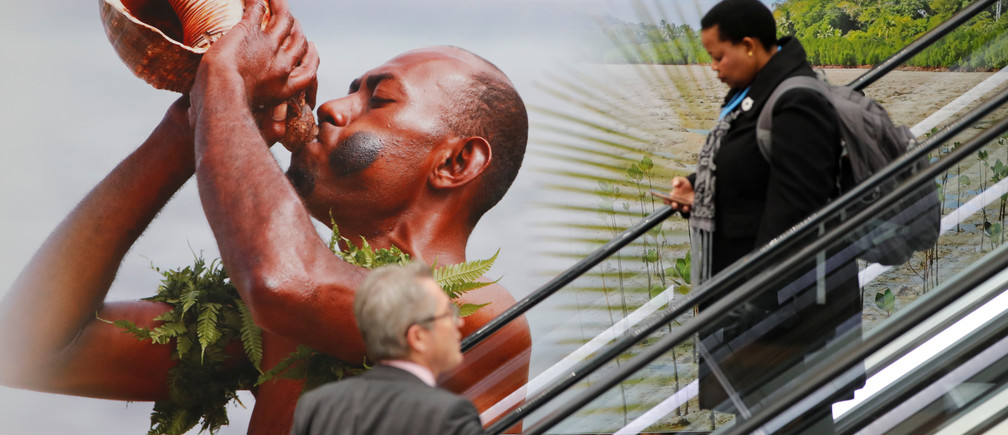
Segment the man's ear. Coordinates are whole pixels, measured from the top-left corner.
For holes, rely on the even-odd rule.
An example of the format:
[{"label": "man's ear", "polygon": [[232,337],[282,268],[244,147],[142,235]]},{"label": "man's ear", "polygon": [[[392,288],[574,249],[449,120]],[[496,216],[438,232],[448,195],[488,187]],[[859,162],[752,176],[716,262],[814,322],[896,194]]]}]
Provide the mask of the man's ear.
[{"label": "man's ear", "polygon": [[426,352],[427,344],[422,335],[423,326],[417,324],[412,324],[407,330],[406,336],[407,344],[414,354],[422,354]]},{"label": "man's ear", "polygon": [[492,150],[487,140],[481,137],[474,136],[457,140],[442,149],[440,159],[430,178],[431,184],[437,188],[454,188],[470,182],[478,177],[488,166],[492,158]]}]

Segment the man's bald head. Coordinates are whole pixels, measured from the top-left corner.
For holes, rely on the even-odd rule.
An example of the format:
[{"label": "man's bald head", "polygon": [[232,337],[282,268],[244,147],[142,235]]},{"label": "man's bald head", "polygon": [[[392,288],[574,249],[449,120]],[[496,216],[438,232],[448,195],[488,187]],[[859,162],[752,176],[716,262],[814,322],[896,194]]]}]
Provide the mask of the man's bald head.
[{"label": "man's bald head", "polygon": [[450,131],[459,136],[477,136],[486,139],[492,150],[491,163],[475,184],[478,191],[473,203],[470,224],[474,225],[483,214],[499,202],[513,182],[522,163],[527,144],[528,128],[527,112],[522,99],[507,76],[494,64],[470,51],[458,47],[447,46],[421,49],[407,53],[429,52],[439,55],[451,56],[470,66],[472,74],[468,83],[450,91],[449,115],[444,118]]},{"label": "man's bald head", "polygon": [[[471,52],[455,47],[431,47],[404,53],[367,72],[352,82],[347,96],[326,102],[318,107],[319,129],[318,140],[293,153],[288,174],[316,219],[325,219],[331,215],[340,222],[398,219],[405,208],[416,202],[433,181],[440,186],[458,188],[449,195],[457,223],[472,228],[483,214],[500,200],[515,179],[526,149],[528,122],[524,104],[511,82],[496,66]],[[476,147],[454,148],[454,142],[479,138]],[[447,178],[435,176],[443,169],[453,174]],[[463,172],[451,172],[461,167],[456,163],[465,161]],[[460,153],[446,159],[445,151]]]}]

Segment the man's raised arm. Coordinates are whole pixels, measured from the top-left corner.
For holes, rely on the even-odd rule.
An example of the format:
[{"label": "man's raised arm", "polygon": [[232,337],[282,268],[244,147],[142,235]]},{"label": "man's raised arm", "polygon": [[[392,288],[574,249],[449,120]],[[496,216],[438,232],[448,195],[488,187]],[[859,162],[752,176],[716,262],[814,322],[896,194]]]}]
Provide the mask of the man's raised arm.
[{"label": "man's raised arm", "polygon": [[193,173],[192,137],[186,117],[188,102],[185,96],[174,103],[149,138],[109,174],[86,196],[51,234],[18,277],[0,305],[0,349],[0,382],[10,386],[70,394],[136,400],[151,400],[166,396],[165,374],[171,366],[170,347],[147,344],[96,318],[133,320],[140,326],[152,325],[152,318],[167,310],[163,305],[143,302],[105,304],[104,299],[125,254],[161,209]]},{"label": "man's raised arm", "polygon": [[221,252],[222,259],[232,281],[249,307],[257,324],[269,331],[351,361],[359,360],[364,347],[356,333],[331,334],[319,331],[356,331],[351,311],[354,284],[362,278],[362,270],[337,260],[320,239],[300,198],[268,150],[269,144],[252,112],[251,107],[272,107],[314,84],[318,58],[315,48],[307,42],[283,0],[271,1],[271,16],[264,30],[260,26],[265,7],[261,1],[247,8],[242,21],[213,45],[202,61],[192,93],[191,119],[195,128],[197,178],[201,200]]}]

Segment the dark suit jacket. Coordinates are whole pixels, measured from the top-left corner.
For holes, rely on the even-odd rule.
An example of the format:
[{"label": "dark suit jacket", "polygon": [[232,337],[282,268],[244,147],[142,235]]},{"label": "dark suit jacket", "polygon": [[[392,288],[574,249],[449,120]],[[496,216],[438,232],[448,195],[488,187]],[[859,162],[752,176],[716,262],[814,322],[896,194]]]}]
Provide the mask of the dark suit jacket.
[{"label": "dark suit jacket", "polygon": [[[825,205],[840,194],[836,185],[841,167],[839,133],[835,111],[825,97],[811,90],[795,90],[782,95],[773,109],[772,154],[770,162],[759,151],[755,135],[757,118],[770,94],[786,77],[815,75],[799,42],[791,38],[782,38],[781,48],[756,75],[747,94],[753,103],[734,120],[716,156],[715,227],[712,243],[712,275],[717,273],[747,254],[765,244]],[[843,331],[860,327],[861,304],[856,262],[848,258],[827,277],[827,297],[825,305],[815,303],[814,284],[782,304],[778,299],[778,288],[767,289],[752,303],[756,306],[748,312],[737,310],[725,319],[706,326],[700,337],[710,338],[711,331],[724,330],[714,339],[705,341],[727,377],[748,403],[758,399],[752,390],[773,376],[801,361],[803,357]],[[706,364],[701,364],[700,399],[702,407],[726,409],[725,393],[707,369]],[[781,306],[791,313],[783,323],[751,340],[740,341],[735,338]],[[729,91],[725,101],[735,96],[741,89]],[[797,275],[806,274],[810,269],[794,270]],[[718,348],[734,340],[731,349]]]},{"label": "dark suit jacket", "polygon": [[300,399],[295,412],[294,423],[291,433],[297,435],[353,434],[358,435],[439,434],[484,434],[476,408],[469,400],[439,388],[429,386],[410,373],[394,367],[378,365],[361,376],[327,384],[307,393]]}]

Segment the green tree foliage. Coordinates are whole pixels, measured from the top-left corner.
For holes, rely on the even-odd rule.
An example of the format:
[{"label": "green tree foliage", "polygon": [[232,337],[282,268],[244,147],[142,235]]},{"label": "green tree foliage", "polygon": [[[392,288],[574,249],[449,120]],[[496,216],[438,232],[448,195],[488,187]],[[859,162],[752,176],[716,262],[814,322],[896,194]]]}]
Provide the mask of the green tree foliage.
[{"label": "green tree foliage", "polygon": [[[783,0],[773,4],[779,36],[793,35],[802,42],[812,63],[816,65],[857,66],[878,64],[970,4],[968,0],[844,0],[834,2],[815,0]],[[996,4],[907,62],[909,66],[966,70],[981,70],[1000,69],[1008,64],[1008,20],[995,15]],[[618,47],[604,54],[602,61],[609,62],[676,64],[709,63],[709,57],[700,45],[698,31],[686,25],[675,25],[662,20],[655,24],[630,23],[611,21],[605,28]]]},{"label": "green tree foliage", "polygon": [[603,54],[603,61],[608,62],[652,63],[657,64],[694,64],[710,62],[710,58],[700,42],[699,33],[688,25],[676,25],[663,20],[656,24],[641,24],[612,21],[602,27],[617,48]]}]

